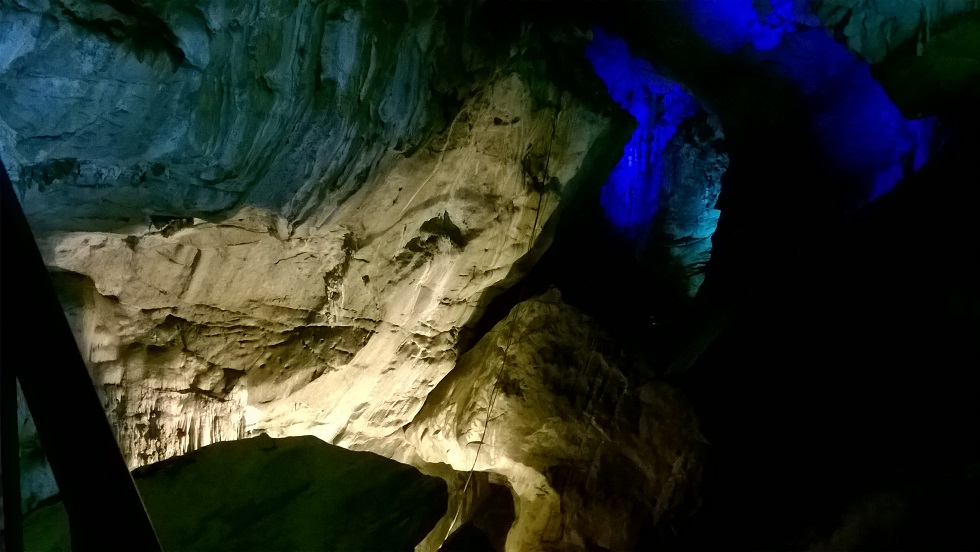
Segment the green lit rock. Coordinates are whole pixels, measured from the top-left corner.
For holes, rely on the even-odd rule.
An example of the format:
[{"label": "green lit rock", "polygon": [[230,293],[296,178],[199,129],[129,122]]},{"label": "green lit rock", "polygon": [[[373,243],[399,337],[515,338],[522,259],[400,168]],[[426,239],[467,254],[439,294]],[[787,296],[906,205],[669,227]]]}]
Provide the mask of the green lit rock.
[{"label": "green lit rock", "polygon": [[973,104],[980,93],[980,12],[972,12],[948,18],[931,30],[929,42],[917,44],[908,43],[875,68],[875,74],[897,106],[910,116],[930,115],[945,112],[952,105]]}]

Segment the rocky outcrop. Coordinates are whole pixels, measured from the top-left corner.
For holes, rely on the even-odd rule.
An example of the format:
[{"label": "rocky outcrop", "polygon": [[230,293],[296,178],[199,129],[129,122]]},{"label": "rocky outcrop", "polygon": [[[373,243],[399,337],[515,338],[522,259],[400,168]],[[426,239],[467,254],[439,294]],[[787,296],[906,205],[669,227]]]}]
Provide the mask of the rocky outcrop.
[{"label": "rocky outcrop", "polygon": [[[562,187],[574,178],[604,122],[568,99],[535,110],[526,85],[517,74],[503,76],[466,105],[444,135],[436,138],[430,151],[391,165],[334,213],[330,222],[353,230],[358,247],[344,276],[339,300],[333,304],[336,319],[371,330],[371,336],[348,363],[351,372],[328,372],[288,400],[258,406],[266,422],[258,427],[289,428],[283,431],[311,431],[329,441],[352,444],[360,439],[382,437],[407,424],[419,409],[425,396],[454,365],[459,330],[478,315],[495,289],[513,283],[513,265],[526,256],[536,256],[535,240],[558,204]],[[555,187],[538,193],[530,184],[520,161],[529,155],[551,155],[549,165]],[[300,226],[296,233],[319,232],[318,222]]]},{"label": "rocky outcrop", "polygon": [[[435,389],[403,435],[424,463],[448,464],[457,471],[485,472],[506,482],[514,496],[517,518],[507,538],[507,550],[570,549],[635,549],[641,538],[640,529],[663,526],[694,507],[687,499],[700,480],[702,442],[694,413],[678,392],[662,382],[652,381],[635,386],[625,372],[627,364],[612,339],[587,317],[563,303],[557,290],[519,304],[458,362],[456,367]],[[468,519],[474,505],[451,504],[450,513],[434,531],[443,537]]]},{"label": "rocky outcrop", "polygon": [[[664,175],[663,193],[650,194],[660,219],[643,221],[642,242],[622,264],[597,222],[565,240],[563,257],[528,286],[543,291],[559,270],[573,274],[591,303],[566,295],[597,318],[568,307],[553,293],[524,302],[525,293],[499,294],[522,278],[548,245],[558,214],[601,158],[615,155],[627,136],[611,124],[616,108],[581,56],[589,27],[562,24],[559,4],[517,13],[513,3],[454,0],[373,3],[359,0],[278,2],[10,0],[0,12],[0,156],[9,168],[123,452],[132,468],[256,434],[315,437],[344,447],[379,452],[448,482],[450,508],[421,546],[434,550],[461,527],[507,549],[649,549],[697,504],[704,440],[686,399],[635,358],[702,371],[698,412],[715,415],[712,438],[724,496],[694,530],[755,548],[779,548],[804,516],[829,519],[811,497],[867,485],[883,467],[942,469],[942,464],[894,445],[857,470],[841,467],[875,448],[868,411],[902,414],[886,443],[924,442],[920,450],[957,452],[967,399],[945,399],[930,424],[903,413],[916,393],[880,391],[896,378],[867,371],[869,366],[957,366],[949,340],[922,340],[922,328],[965,328],[942,309],[894,299],[917,287],[943,289],[933,265],[917,262],[858,280],[897,283],[870,306],[896,316],[852,317],[854,263],[831,259],[836,213],[880,196],[926,161],[932,130],[897,117],[868,69],[831,40],[821,23],[867,61],[890,59],[901,43],[914,60],[891,76],[918,89],[904,68],[949,72],[936,88],[975,85],[974,23],[937,32],[970,3],[839,0],[663,4],[649,1],[583,10],[582,19],[608,11],[609,29],[704,101],[705,112],[660,99],[647,106],[655,113],[683,110],[657,148],[657,175]],[[663,314],[691,303],[666,297],[662,275],[618,270],[636,263],[677,267],[688,292],[697,287],[718,213],[714,208],[728,150],[733,161],[703,312]],[[861,264],[884,244],[908,258],[907,228],[927,210],[917,204],[849,252]],[[53,490],[26,420],[21,420],[30,507]],[[851,344],[875,341],[922,348],[884,357],[876,350],[857,357],[831,343],[846,334]],[[824,539],[831,544],[865,543],[858,516]],[[946,240],[935,258],[960,260],[962,242]],[[833,314],[834,325],[811,324],[814,305]],[[941,187],[964,171],[918,176]],[[732,323],[721,307],[748,300]],[[853,375],[868,372],[875,381],[863,388]],[[759,266],[774,267],[779,276],[760,278]],[[864,397],[876,397],[881,408],[864,409]],[[933,396],[970,387],[946,384]],[[751,369],[730,371],[732,357]]]}]

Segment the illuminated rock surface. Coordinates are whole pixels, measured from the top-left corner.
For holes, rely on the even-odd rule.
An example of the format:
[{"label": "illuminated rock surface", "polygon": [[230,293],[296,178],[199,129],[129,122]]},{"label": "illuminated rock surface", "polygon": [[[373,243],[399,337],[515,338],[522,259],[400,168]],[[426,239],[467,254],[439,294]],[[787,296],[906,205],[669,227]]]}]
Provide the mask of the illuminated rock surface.
[{"label": "illuminated rock surface", "polygon": [[[277,439],[262,437],[211,445],[187,455],[147,466],[133,475],[164,550],[412,550],[444,513],[447,495],[444,481],[426,476],[407,466],[369,453],[348,451],[307,436]],[[60,502],[36,510],[25,522],[25,543],[28,550],[65,550],[69,548],[67,517]]]}]

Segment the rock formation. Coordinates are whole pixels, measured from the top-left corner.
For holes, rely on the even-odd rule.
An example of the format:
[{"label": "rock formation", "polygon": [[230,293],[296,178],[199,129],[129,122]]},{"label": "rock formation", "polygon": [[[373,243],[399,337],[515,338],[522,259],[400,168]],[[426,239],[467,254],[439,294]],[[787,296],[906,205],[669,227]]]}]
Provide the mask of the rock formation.
[{"label": "rock formation", "polygon": [[405,437],[423,462],[447,463],[460,472],[474,470],[499,475],[515,494],[517,517],[507,539],[507,550],[606,548],[612,550],[637,549],[641,528],[661,526],[693,506],[687,499],[700,481],[702,446],[697,421],[680,393],[657,380],[632,389],[625,360],[612,340],[592,320],[563,303],[557,290],[517,304],[480,342],[458,360],[456,367],[428,396],[426,404],[405,431]]}]

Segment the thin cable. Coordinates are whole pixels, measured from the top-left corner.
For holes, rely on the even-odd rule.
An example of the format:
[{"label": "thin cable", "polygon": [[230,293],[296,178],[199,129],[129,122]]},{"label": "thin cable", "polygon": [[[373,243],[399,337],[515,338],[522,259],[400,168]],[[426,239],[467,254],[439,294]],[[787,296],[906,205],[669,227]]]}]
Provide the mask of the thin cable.
[{"label": "thin cable", "polygon": [[[487,414],[475,455],[467,476],[455,514],[443,542],[448,539],[459,518],[467,490],[472,479],[479,456],[486,438],[494,404],[499,393],[499,380],[502,373],[507,364],[507,356],[511,347],[516,340],[513,336],[504,351],[501,364],[495,376],[494,381],[488,401]],[[561,112],[561,106],[559,106],[552,124],[552,129],[544,171],[544,184],[546,186],[549,172],[552,149],[557,126],[557,122]],[[533,224],[527,252],[529,255],[533,247],[536,232],[546,189],[542,186],[539,195],[538,205]],[[526,278],[522,283],[518,296],[517,305],[522,307],[527,285]],[[512,330],[523,313],[523,308],[513,317],[511,325]]]}]

